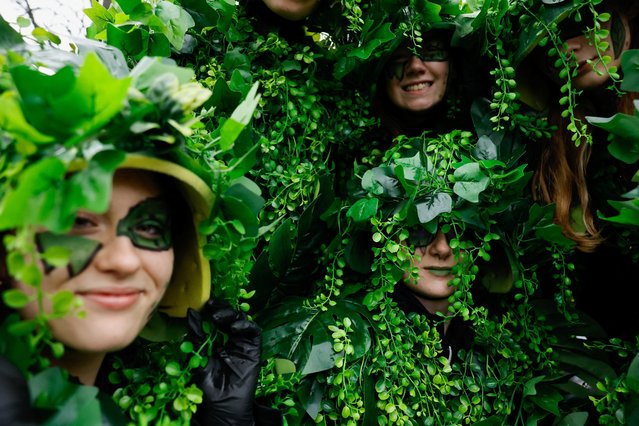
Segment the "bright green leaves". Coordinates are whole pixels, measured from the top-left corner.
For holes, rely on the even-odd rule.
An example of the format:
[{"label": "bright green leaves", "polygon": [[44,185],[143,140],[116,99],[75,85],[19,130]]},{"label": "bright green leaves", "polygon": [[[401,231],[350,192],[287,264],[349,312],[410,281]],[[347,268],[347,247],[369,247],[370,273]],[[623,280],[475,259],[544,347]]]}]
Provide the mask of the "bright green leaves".
[{"label": "bright green leaves", "polygon": [[157,18],[152,20],[151,28],[164,34],[167,38],[173,47],[179,50],[182,48],[186,31],[195,25],[191,16],[181,7],[168,1],[160,1],[155,8],[155,14]]},{"label": "bright green leaves", "polygon": [[258,83],[255,83],[245,98],[235,110],[229,119],[226,120],[220,131],[220,148],[225,151],[231,149],[235,141],[241,132],[250,121],[261,96],[257,94]]},{"label": "bright green leaves", "polygon": [[137,60],[145,56],[169,56],[172,47],[179,51],[183,48],[186,32],[196,24],[190,14],[181,6],[172,2],[164,0],[158,2],[150,3],[140,0],[124,0],[116,1],[108,10],[94,0],[91,8],[85,9],[85,13],[94,22],[88,30],[90,36],[97,39],[104,40],[110,45],[116,47]]},{"label": "bright green leaves", "polygon": [[[8,129],[23,139],[35,136],[31,141],[38,143],[49,142],[55,139],[68,145],[72,145],[78,141],[86,139],[104,126],[123,108],[130,82],[128,78],[120,79],[114,78],[94,54],[88,54],[77,76],[71,67],[65,67],[50,76],[25,66],[18,66],[11,70],[14,83],[19,94],[23,117],[16,111],[8,96],[3,96],[3,103],[8,102],[9,108],[3,108],[0,113],[0,124],[8,123]],[[30,124],[33,128],[26,125],[25,120]],[[52,137],[44,137],[35,132]]]},{"label": "bright green leaves", "polygon": [[40,225],[54,232],[63,232],[70,227],[78,209],[83,208],[95,211],[103,211],[107,209],[110,196],[112,173],[124,158],[121,152],[107,150],[96,154],[86,166],[65,180],[67,169],[60,159],[53,157],[44,158],[28,166],[19,176],[16,186],[5,195],[0,206],[0,229],[10,229],[28,225]]}]

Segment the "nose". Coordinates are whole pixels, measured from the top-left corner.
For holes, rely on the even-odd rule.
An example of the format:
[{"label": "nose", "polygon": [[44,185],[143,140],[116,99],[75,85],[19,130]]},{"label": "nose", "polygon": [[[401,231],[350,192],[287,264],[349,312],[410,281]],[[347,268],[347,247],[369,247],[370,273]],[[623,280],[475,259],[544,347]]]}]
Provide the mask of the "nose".
[{"label": "nose", "polygon": [[138,251],[129,238],[125,236],[118,236],[107,242],[103,246],[96,254],[93,263],[96,269],[102,272],[114,274],[121,277],[133,274],[141,268],[142,264]]},{"label": "nose", "polygon": [[585,35],[580,35],[580,36],[570,38],[570,39],[566,40],[566,52],[569,53],[574,52],[580,50],[583,46],[584,43],[588,43]]},{"label": "nose", "polygon": [[448,240],[445,234],[440,230],[438,230],[433,241],[429,244],[427,248],[428,252],[431,256],[436,257],[442,259],[446,259],[452,255],[452,249],[449,244]]},{"label": "nose", "polygon": [[423,73],[427,71],[427,67],[426,67],[424,62],[419,58],[415,56],[411,56],[405,65],[405,73],[406,75]]}]

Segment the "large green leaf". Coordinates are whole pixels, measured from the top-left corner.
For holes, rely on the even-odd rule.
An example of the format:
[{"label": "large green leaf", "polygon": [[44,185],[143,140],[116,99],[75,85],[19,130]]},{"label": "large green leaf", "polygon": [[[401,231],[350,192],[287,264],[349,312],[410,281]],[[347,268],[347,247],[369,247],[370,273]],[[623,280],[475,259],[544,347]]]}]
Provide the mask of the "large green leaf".
[{"label": "large green leaf", "polygon": [[639,92],[639,50],[634,49],[632,50],[628,50],[623,53],[621,59],[621,66],[624,72],[624,76],[621,88],[626,91]]},{"label": "large green leaf", "polygon": [[609,118],[595,117],[586,117],[590,123],[602,128],[610,133],[612,141],[608,148],[609,152],[616,158],[628,164],[635,163],[639,158],[639,117],[618,113]]},{"label": "large green leaf", "polygon": [[619,215],[603,218],[609,221],[624,224],[630,225],[639,226],[639,199],[633,199],[635,200],[621,201],[617,201],[609,200],[608,203],[619,211]]},{"label": "large green leaf", "polygon": [[467,163],[456,169],[454,173],[455,181],[453,188],[454,193],[462,198],[475,203],[479,202],[479,194],[487,188],[490,182],[490,178],[483,173],[479,164],[475,162],[471,163]]},{"label": "large green leaf", "polygon": [[377,211],[379,203],[379,198],[364,198],[359,200],[352,205],[347,212],[347,217],[351,218],[356,222],[361,222],[366,221],[377,214]]},{"label": "large green leaf", "polygon": [[361,358],[371,347],[371,338],[369,330],[370,325],[365,307],[353,301],[347,300],[336,300],[334,305],[327,305],[325,310],[315,307],[305,307],[303,299],[294,298],[286,301],[260,314],[257,320],[263,329],[262,339],[263,351],[263,357],[268,358],[274,357],[291,359],[296,365],[298,370],[303,375],[324,371],[334,367],[336,358],[341,355],[333,351],[333,345],[334,341],[329,326],[333,326],[338,321],[343,321],[346,317],[351,320],[353,331],[348,334],[354,347],[354,353],[350,356],[354,359]]},{"label": "large green leaf", "polygon": [[440,192],[433,195],[430,195],[415,203],[415,207],[419,221],[424,224],[429,222],[442,213],[447,213],[452,211],[452,199],[450,195],[444,192]]},{"label": "large green leaf", "polygon": [[155,8],[155,14],[164,25],[164,28],[162,32],[168,39],[172,46],[179,50],[182,48],[184,41],[184,37],[189,28],[193,27],[195,23],[193,19],[188,12],[178,5],[167,1],[160,1]]}]

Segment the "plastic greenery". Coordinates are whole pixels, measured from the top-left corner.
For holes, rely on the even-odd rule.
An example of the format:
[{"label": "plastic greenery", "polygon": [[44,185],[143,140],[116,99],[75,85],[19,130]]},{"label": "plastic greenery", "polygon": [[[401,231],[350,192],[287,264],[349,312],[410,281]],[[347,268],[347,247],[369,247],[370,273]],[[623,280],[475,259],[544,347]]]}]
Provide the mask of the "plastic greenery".
[{"label": "plastic greenery", "polygon": [[[37,265],[42,261],[55,266],[66,266],[70,253],[55,247],[41,254],[35,249],[34,232],[38,227],[64,233],[71,225],[78,209],[105,211],[109,201],[112,175],[126,152],[144,151],[179,162],[197,173],[215,189],[219,197],[212,218],[200,232],[211,236],[204,252],[212,257],[216,293],[235,302],[250,296],[242,287],[246,280],[238,279],[257,236],[257,214],[263,202],[254,183],[242,175],[253,165],[245,160],[240,167],[232,162],[234,142],[248,124],[259,98],[254,87],[228,119],[209,132],[200,120],[212,116],[212,110],[195,113],[211,95],[210,91],[195,81],[193,71],[176,65],[173,60],[143,57],[125,77],[116,77],[99,58],[100,48],[81,57],[60,50],[55,53],[71,64],[58,69],[48,66],[48,50],[30,50],[19,43],[3,54],[0,133],[2,139],[0,229],[13,231],[4,237],[9,275],[36,288],[35,297],[41,312],[32,320],[7,320],[3,329],[6,339],[2,353],[19,366],[32,380],[53,385],[67,374],[59,371],[55,376],[30,375],[48,366],[45,350],[55,358],[63,355],[64,345],[54,341],[47,326],[49,320],[67,315],[83,315],[82,308],[69,291],[47,295],[39,288],[43,273]],[[136,421],[165,423],[172,420],[188,422],[201,398],[201,391],[188,383],[191,369],[196,368],[204,358],[200,356],[194,362],[186,358],[188,341],[180,346],[180,338],[164,348],[160,360],[152,350],[141,350],[136,361],[115,381],[123,387],[115,394],[118,405]],[[32,299],[18,290],[5,290],[2,301],[10,308],[20,309]],[[165,370],[168,375],[138,381],[144,374],[135,365]],[[45,408],[47,403],[40,400],[48,388],[40,384],[33,393],[34,407]],[[157,392],[150,402],[143,386],[170,387],[170,392]],[[80,389],[77,404],[98,404]],[[79,161],[87,164],[67,179],[67,170]],[[52,313],[44,312],[44,298],[52,297]],[[71,408],[53,405],[62,417]],[[90,413],[100,417],[99,407],[92,406]],[[126,65],[109,63],[114,69],[121,70]],[[209,149],[204,155],[199,144],[206,144]],[[204,347],[198,353],[208,353]]]},{"label": "plastic greenery", "polygon": [[[247,2],[183,0],[170,2],[119,0],[106,10],[95,2],[87,12],[94,22],[89,34],[123,50],[130,65],[149,53],[165,55],[194,70],[196,80],[213,93],[183,146],[206,167],[218,167],[223,159],[229,180],[222,215],[210,223],[211,244],[207,250],[226,295],[243,303],[264,327],[264,366],[258,392],[281,411],[287,424],[608,424],[631,424],[636,417],[638,341],[606,340],[596,323],[575,309],[574,294],[580,290],[571,245],[552,222],[553,206],[532,205],[527,190],[526,143],[550,137],[552,130],[543,114],[533,113],[520,103],[518,66],[536,45],[549,48],[566,78],[562,93],[566,117],[573,122],[577,143],[584,124],[574,115],[578,94],[571,85],[571,61],[562,51],[557,25],[536,0],[448,1],[405,0],[321,2],[311,18],[283,29],[250,12]],[[418,40],[444,17],[455,19],[455,42],[477,46],[493,65],[491,99],[477,107],[474,133],[453,129],[444,134],[426,134],[414,140],[399,139],[389,151],[390,141],[382,141],[370,104],[377,63],[403,35]],[[412,255],[403,242],[414,225],[454,232],[455,251],[470,253],[458,267],[451,314],[472,328],[472,342],[457,360],[447,361],[437,326],[438,320],[403,313],[389,297]],[[118,380],[153,381],[150,387],[122,386],[116,402],[150,420],[164,394],[187,389],[182,382],[199,349],[188,346],[157,347],[140,370],[118,369]],[[632,117],[620,115],[610,119],[588,119],[613,133],[610,151],[627,164],[637,164]],[[261,98],[253,98],[255,116],[251,126],[237,132],[233,110],[259,81]],[[628,201],[617,202],[619,227],[625,232],[637,223],[637,194],[633,190]],[[635,55],[627,52],[622,65],[624,90],[636,90]],[[600,0],[566,1],[562,9],[594,9]],[[219,133],[233,116],[234,144]],[[181,400],[178,416],[189,411],[198,395],[186,392],[193,399]],[[159,24],[158,17],[171,8],[171,19],[174,29]],[[602,53],[605,34],[595,27],[595,42]],[[489,293],[500,290],[504,275],[513,287],[508,293]],[[594,27],[605,21],[606,15],[595,15]],[[239,177],[250,172],[256,186]],[[608,198],[619,199],[620,193],[607,193]],[[355,174],[355,186],[345,183]],[[147,367],[161,363],[158,371]]]}]

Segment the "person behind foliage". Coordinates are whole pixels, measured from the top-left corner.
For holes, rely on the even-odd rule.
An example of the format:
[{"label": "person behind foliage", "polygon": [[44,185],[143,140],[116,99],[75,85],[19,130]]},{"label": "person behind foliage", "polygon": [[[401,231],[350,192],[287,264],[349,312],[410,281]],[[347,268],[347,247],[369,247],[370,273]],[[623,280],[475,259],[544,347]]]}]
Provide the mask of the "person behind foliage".
[{"label": "person behind foliage", "polygon": [[470,125],[470,92],[464,80],[464,72],[461,59],[462,48],[450,45],[455,29],[455,24],[447,22],[435,24],[425,33],[421,42],[402,37],[386,58],[381,59],[381,70],[378,74],[374,90],[374,108],[384,130],[393,138],[400,135],[419,136],[425,131],[436,133],[444,133],[454,129],[468,129]]},{"label": "person behind foliage", "polygon": [[[0,346],[1,424],[33,424],[48,421],[65,423],[73,415],[68,406],[37,410],[47,398],[27,390],[51,365],[69,373],[71,383],[108,388],[106,376],[108,354],[128,348],[141,333],[149,338],[154,332],[144,329],[156,309],[171,317],[188,319],[190,341],[197,343],[207,340],[205,321],[229,335],[227,343],[193,371],[193,381],[202,393],[195,412],[181,413],[181,422],[216,425],[255,425],[253,406],[260,362],[260,328],[226,303],[210,298],[210,267],[201,249],[205,241],[197,229],[211,214],[215,195],[210,186],[196,171],[193,160],[160,142],[143,142],[144,132],[127,133],[127,112],[139,120],[166,100],[173,106],[162,111],[177,124],[189,118],[188,111],[204,102],[207,91],[196,85],[180,92],[180,85],[168,85],[183,98],[152,97],[168,93],[155,88],[189,74],[183,69],[147,58],[126,78],[114,79],[95,54],[89,53],[80,68],[69,64],[50,75],[27,64],[8,67],[4,75],[3,111],[0,121],[5,153],[4,176],[0,206],[0,225],[4,235],[1,278],[3,295],[3,341]],[[11,331],[21,324],[32,324],[40,338],[50,333],[49,350],[41,349],[32,360],[20,351],[21,335]],[[106,424],[125,424],[124,418],[107,398],[100,396],[98,414]],[[77,111],[92,100],[100,103],[88,132],[77,121]],[[101,85],[110,84],[108,97],[86,82],[98,75]],[[36,97],[50,103],[49,109],[28,108]],[[62,114],[58,107],[65,99],[75,100]],[[59,304],[63,297],[70,297],[68,313]],[[97,404],[91,400],[77,402],[83,408]],[[83,411],[87,424],[100,423]],[[47,92],[54,84],[64,94]],[[46,184],[38,190],[31,185],[40,181]],[[62,261],[51,253],[65,253]],[[128,87],[133,78],[137,87]],[[159,121],[154,130],[163,129]]]},{"label": "person behind foliage", "polygon": [[[578,250],[592,253],[605,238],[601,233],[594,214],[595,207],[588,175],[593,175],[593,167],[589,166],[591,159],[609,155],[603,151],[599,152],[599,147],[604,146],[605,136],[588,126],[584,129],[595,137],[594,145],[584,140],[573,141],[568,118],[561,115],[566,106],[559,104],[559,97],[566,95],[558,90],[566,81],[566,76],[559,76],[562,69],[555,66],[558,56],[548,56],[549,44],[544,47],[536,47],[520,66],[520,71],[535,70],[536,76],[526,76],[524,101],[538,108],[545,108],[549,114],[550,123],[558,127],[550,139],[544,142],[534,157],[535,171],[532,182],[533,196],[538,200],[556,205],[555,221],[562,226],[565,234],[576,242]],[[564,45],[563,53],[568,59],[571,86],[578,91],[574,115],[585,126],[587,116],[610,116],[617,112],[634,113],[633,100],[637,97],[636,93],[628,92],[619,97],[607,87],[613,83],[608,70],[613,66],[621,69],[621,57],[624,52],[637,46],[639,42],[639,36],[636,20],[639,9],[636,2],[606,1],[597,7],[597,14],[608,13],[610,18],[600,23],[601,28],[608,31],[608,35],[602,40],[608,47],[598,53],[591,28],[595,25],[592,13],[587,7],[582,8],[568,0],[545,6],[549,16],[556,12],[560,40]],[[608,56],[613,59],[606,67],[600,57]]]},{"label": "person behind foliage", "polygon": [[[596,219],[596,211],[602,216],[615,215],[606,201],[632,189],[631,180],[637,167],[613,159],[608,151],[605,131],[589,125],[584,129],[592,136],[593,142],[571,140],[573,133],[568,130],[569,119],[561,116],[566,107],[559,104],[559,97],[566,95],[558,90],[565,81],[565,76],[560,76],[561,69],[554,66],[557,56],[548,56],[550,45],[544,47],[537,46],[519,66],[520,71],[535,70],[536,76],[526,76],[523,87],[523,100],[536,108],[547,112],[551,123],[558,127],[550,139],[533,146],[532,164],[536,165],[532,183],[533,196],[538,200],[556,205],[555,222],[562,226],[564,234],[576,242],[576,248],[581,251],[576,258],[577,284],[575,289],[577,304],[602,324],[610,336],[633,339],[639,329],[639,320],[634,314],[631,300],[600,291],[601,282],[624,282],[628,276],[636,276],[638,269],[637,258],[633,246],[637,244],[636,236],[618,227]],[[554,5],[546,5],[546,14],[557,9],[558,34],[568,54],[572,88],[579,91],[576,98],[575,117],[586,125],[586,116],[609,117],[618,112],[634,115],[633,101],[637,98],[637,92],[625,92],[618,97],[610,87],[613,83],[608,70],[615,65],[622,78],[621,57],[624,52],[639,47],[638,5],[634,2],[606,1],[596,8],[597,14],[608,13],[610,18],[600,23],[602,29],[608,30],[608,35],[602,40],[609,47],[598,53],[593,38],[594,17],[588,7],[580,8],[568,0]],[[608,56],[613,60],[605,67],[598,57]],[[535,96],[530,96],[529,89],[534,89]],[[529,47],[522,51],[526,54],[533,48]],[[581,21],[576,23],[578,11]]]}]

